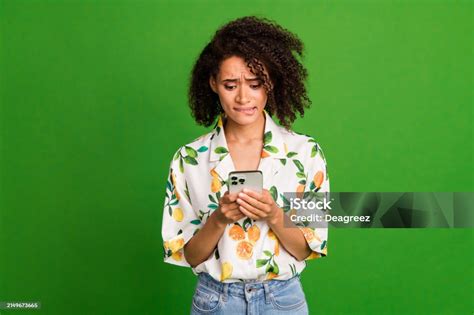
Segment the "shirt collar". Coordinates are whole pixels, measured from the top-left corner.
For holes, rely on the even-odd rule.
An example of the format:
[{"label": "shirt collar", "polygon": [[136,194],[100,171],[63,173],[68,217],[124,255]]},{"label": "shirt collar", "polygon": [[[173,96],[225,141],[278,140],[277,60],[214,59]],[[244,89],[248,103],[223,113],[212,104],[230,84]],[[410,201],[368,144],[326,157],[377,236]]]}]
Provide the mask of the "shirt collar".
[{"label": "shirt collar", "polygon": [[[285,158],[285,145],[283,141],[283,137],[281,133],[280,128],[273,120],[269,114],[264,109],[265,118],[264,139],[264,143],[261,158],[272,158],[281,159]],[[223,115],[220,115],[214,129],[211,137],[210,150],[210,161],[222,161],[229,153],[227,142],[225,136],[223,123],[224,121]]]}]

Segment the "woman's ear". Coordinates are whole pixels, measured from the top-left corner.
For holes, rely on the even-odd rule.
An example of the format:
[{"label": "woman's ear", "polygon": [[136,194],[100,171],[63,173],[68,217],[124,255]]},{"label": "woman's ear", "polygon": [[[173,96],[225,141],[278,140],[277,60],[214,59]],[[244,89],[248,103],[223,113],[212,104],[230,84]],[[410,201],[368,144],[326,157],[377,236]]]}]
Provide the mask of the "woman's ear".
[{"label": "woman's ear", "polygon": [[217,85],[214,77],[212,76],[210,76],[209,81],[210,86],[212,90],[216,93],[217,93]]}]

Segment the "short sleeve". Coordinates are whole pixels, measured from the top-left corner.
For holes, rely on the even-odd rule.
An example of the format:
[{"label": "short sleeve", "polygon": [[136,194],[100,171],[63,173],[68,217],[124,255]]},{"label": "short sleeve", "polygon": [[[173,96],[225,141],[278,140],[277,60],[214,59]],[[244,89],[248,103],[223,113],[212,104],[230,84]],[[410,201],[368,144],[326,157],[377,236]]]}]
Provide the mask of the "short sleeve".
[{"label": "short sleeve", "polygon": [[184,172],[185,172],[183,165],[179,166],[179,149],[174,156],[170,166],[167,180],[162,223],[162,232],[164,255],[164,262],[187,267],[191,267],[187,261],[184,254],[184,246],[202,226],[201,221],[192,206],[189,191]]},{"label": "short sleeve", "polygon": [[[307,180],[305,190],[305,192],[329,192],[329,179],[326,162],[323,151],[319,145],[314,139],[310,138],[309,142],[310,146],[307,163],[305,169],[307,173]],[[312,250],[312,253],[304,260],[309,260],[324,257],[327,255],[328,228],[299,227],[303,234],[309,246]]]}]

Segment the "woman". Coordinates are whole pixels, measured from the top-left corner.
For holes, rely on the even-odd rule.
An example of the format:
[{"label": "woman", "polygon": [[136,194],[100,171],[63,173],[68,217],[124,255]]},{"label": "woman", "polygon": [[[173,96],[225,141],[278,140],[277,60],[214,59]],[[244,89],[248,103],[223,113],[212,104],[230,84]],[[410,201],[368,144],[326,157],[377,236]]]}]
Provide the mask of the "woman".
[{"label": "woman", "polygon": [[[245,17],[230,22],[217,31],[215,35],[199,56],[192,73],[189,95],[192,113],[198,124],[209,126],[218,119],[213,131],[178,149],[172,160],[166,192],[162,231],[166,262],[191,268],[199,278],[192,303],[191,314],[307,314],[308,310],[299,275],[306,265],[306,260],[327,256],[327,229],[295,226],[284,212],[291,211],[283,192],[330,191],[324,156],[314,138],[289,131],[290,124],[295,120],[297,111],[301,116],[310,103],[304,83],[308,73],[293,53],[302,56],[303,44],[295,35],[270,20],[253,17]],[[229,171],[260,170],[263,174],[263,192],[246,191],[236,194],[229,194],[226,187]],[[272,116],[278,117],[281,127],[272,120]]]}]

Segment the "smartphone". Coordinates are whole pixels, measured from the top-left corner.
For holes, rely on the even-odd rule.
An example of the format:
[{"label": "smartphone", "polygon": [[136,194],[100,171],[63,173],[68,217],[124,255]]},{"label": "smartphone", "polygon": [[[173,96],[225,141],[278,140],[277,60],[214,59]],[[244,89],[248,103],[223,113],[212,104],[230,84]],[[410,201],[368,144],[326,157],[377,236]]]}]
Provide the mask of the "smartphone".
[{"label": "smartphone", "polygon": [[241,192],[244,188],[255,191],[261,194],[263,187],[263,175],[261,171],[256,170],[252,171],[234,171],[229,173],[228,184],[228,189],[229,193],[237,193]]}]

